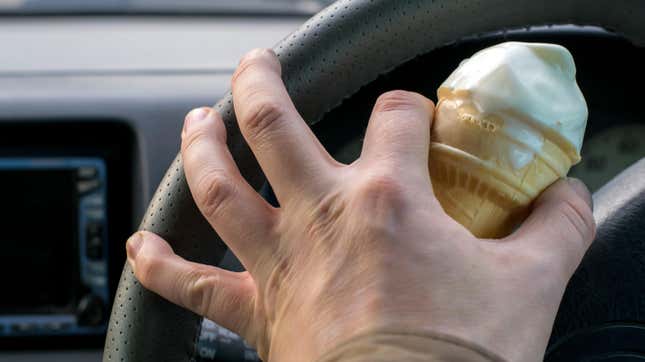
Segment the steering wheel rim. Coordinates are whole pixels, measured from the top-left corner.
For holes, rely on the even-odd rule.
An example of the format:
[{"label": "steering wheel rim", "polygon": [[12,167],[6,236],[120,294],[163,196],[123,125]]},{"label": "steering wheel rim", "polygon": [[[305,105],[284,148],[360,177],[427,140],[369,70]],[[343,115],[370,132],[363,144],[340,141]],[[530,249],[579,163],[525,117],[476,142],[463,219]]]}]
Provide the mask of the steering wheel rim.
[{"label": "steering wheel rim", "polygon": [[[431,0],[390,1],[386,0],[340,0],[316,15],[274,47],[282,64],[285,84],[297,108],[305,120],[312,124],[363,86],[407,60],[468,36],[530,25],[570,24],[599,26],[618,32],[637,45],[645,45],[645,28],[641,25],[645,14],[645,2],[638,0],[600,1],[562,0],[535,1],[529,0],[481,0],[477,1]],[[103,357],[103,361],[188,361],[194,358],[201,317],[170,303],[142,287],[126,262],[113,304]],[[179,154],[169,168],[150,203],[139,229],[155,232],[167,240],[178,254],[187,259],[217,266],[227,248],[201,215],[193,201],[184,176],[182,162]],[[228,133],[228,145],[242,174],[253,187],[259,190],[264,181],[263,175],[238,129],[232,103],[233,97],[229,94],[215,105],[223,117]]]}]

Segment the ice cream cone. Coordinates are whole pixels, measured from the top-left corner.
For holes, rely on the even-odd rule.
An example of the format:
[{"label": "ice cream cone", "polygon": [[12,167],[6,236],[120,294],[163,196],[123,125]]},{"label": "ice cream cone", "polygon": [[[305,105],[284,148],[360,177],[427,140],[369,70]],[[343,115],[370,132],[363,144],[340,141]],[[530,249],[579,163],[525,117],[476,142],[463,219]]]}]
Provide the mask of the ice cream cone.
[{"label": "ice cream cone", "polygon": [[519,119],[510,117],[482,116],[455,98],[443,98],[437,107],[430,152],[429,167],[434,192],[445,212],[480,238],[499,238],[508,235],[527,215],[532,201],[549,185],[567,173],[569,169],[579,158],[574,147],[560,136],[547,130],[532,129],[533,142],[518,138],[513,129],[521,129],[527,132],[531,125]]},{"label": "ice cream cone", "polygon": [[565,176],[572,165],[578,162],[587,118],[586,102],[575,80],[575,66],[572,55],[564,48],[556,44],[507,42],[483,50],[463,61],[438,89],[438,102],[432,128],[429,168],[434,191],[445,212],[480,238],[499,238],[508,235],[527,216],[531,204],[543,190],[559,178]]}]

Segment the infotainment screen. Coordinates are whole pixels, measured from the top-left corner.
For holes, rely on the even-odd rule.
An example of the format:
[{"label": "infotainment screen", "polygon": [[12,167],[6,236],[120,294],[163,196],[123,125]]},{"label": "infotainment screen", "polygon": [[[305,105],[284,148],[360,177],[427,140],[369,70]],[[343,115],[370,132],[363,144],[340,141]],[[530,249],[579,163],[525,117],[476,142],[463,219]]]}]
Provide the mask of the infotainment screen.
[{"label": "infotainment screen", "polygon": [[2,226],[0,230],[0,283],[4,290],[0,303],[0,314],[29,312],[54,313],[75,308],[70,304],[74,299],[74,285],[78,284],[78,247],[77,243],[78,223],[78,204],[76,192],[76,169],[41,169],[37,170],[1,169],[0,174],[0,219]]},{"label": "infotainment screen", "polygon": [[107,190],[107,171],[104,159],[89,157],[0,158],[0,283],[2,290],[0,297],[0,341],[3,336],[18,337],[57,335],[84,335],[105,333],[109,295],[108,265]]}]

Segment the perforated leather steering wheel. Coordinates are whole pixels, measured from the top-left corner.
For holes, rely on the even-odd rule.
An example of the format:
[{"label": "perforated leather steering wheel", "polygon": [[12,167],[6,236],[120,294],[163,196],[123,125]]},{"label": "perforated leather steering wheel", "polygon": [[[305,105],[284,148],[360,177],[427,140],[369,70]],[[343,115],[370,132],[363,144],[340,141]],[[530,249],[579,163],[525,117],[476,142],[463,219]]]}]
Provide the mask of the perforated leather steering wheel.
[{"label": "perforated leather steering wheel", "polygon": [[[344,0],[333,4],[312,18],[274,48],[282,64],[284,81],[294,102],[304,119],[313,125],[327,112],[368,83],[406,61],[468,36],[531,25],[562,24],[596,25],[621,34],[637,45],[645,45],[645,0],[541,0]],[[615,280],[625,275],[602,275],[597,266],[613,262],[620,263],[620,273],[645,275],[645,246],[639,246],[645,234],[641,221],[634,223],[645,211],[645,161],[642,161],[595,195],[598,237],[567,289],[554,330],[554,337],[561,341],[551,346],[552,360],[573,360],[567,348],[578,341],[591,341],[618,329],[636,339],[641,328],[634,324],[618,325],[606,322],[645,320],[645,287],[639,278],[631,277],[629,290],[619,289]],[[140,286],[126,262],[113,305],[104,353],[103,361],[189,361],[194,358],[201,317],[170,303]],[[181,158],[177,156],[167,172],[147,210],[139,229],[157,233],[171,244],[176,253],[189,260],[217,265],[227,249],[201,215],[193,201],[184,176]],[[265,181],[262,173],[238,129],[230,93],[216,105],[228,128],[228,145],[243,175],[252,186],[259,189]]]}]

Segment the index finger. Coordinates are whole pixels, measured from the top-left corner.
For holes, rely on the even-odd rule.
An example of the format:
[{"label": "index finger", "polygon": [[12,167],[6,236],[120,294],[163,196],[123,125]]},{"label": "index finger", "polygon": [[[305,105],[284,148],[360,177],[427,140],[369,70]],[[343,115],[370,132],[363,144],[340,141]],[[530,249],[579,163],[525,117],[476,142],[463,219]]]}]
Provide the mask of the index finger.
[{"label": "index finger", "polygon": [[275,54],[271,50],[262,49],[252,51],[243,58],[232,79],[232,86],[234,105],[240,129],[282,204],[289,198],[291,189],[300,191],[304,188],[315,188],[324,182],[334,161],[328,154],[299,114],[289,96],[281,77],[281,66]]}]

